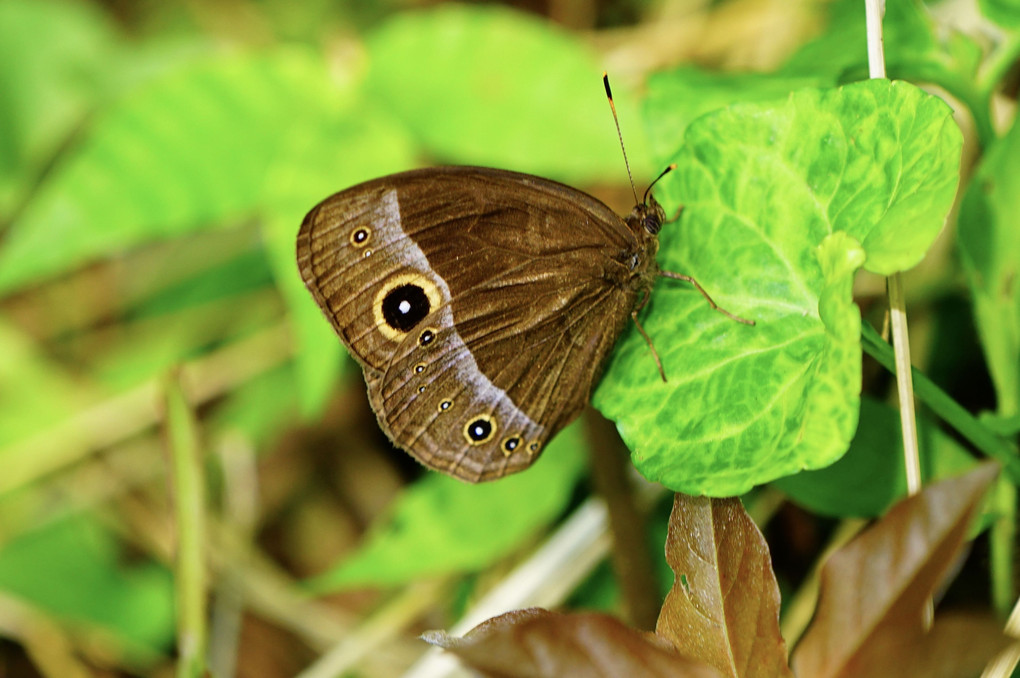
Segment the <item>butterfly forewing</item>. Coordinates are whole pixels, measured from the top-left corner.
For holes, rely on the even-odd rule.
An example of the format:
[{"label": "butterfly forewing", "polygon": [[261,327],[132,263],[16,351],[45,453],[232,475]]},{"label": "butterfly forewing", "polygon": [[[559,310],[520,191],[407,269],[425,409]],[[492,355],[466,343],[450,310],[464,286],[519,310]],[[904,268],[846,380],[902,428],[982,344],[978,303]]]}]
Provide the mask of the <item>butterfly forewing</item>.
[{"label": "butterfly forewing", "polygon": [[349,349],[364,367],[372,405],[390,439],[429,466],[471,481],[495,478],[531,465],[551,437],[582,410],[608,352],[628,320],[637,293],[630,282],[640,246],[623,221],[600,201],[561,184],[512,172],[474,168],[435,168],[389,176],[348,189],[323,201],[307,215],[298,238],[298,261],[303,279]]}]

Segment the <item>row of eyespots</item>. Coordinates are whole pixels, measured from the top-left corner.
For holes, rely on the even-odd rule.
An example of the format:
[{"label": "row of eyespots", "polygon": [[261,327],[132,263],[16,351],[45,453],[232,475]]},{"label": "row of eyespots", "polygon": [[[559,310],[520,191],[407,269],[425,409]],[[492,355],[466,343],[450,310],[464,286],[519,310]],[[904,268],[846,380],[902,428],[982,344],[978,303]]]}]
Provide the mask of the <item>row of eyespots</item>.
[{"label": "row of eyespots", "polygon": [[[497,427],[496,418],[486,415],[480,415],[465,425],[463,430],[464,436],[469,445],[474,446],[484,444],[494,437]],[[518,434],[502,439],[501,448],[506,457],[511,454],[524,442]],[[441,414],[451,409],[454,403],[452,399],[443,399],[438,406],[437,411]],[[532,441],[528,447],[529,455],[535,455],[541,447],[539,441]],[[417,363],[413,369],[416,374],[422,374],[428,366],[424,363]],[[424,393],[426,386],[421,384],[418,388],[418,393]]]},{"label": "row of eyespots", "polygon": [[[464,428],[464,435],[469,445],[481,445],[491,440],[495,435],[497,428],[497,423],[494,417],[487,415],[479,415],[466,424]],[[503,439],[500,446],[505,456],[509,456],[523,443],[520,435],[513,435]],[[534,456],[539,450],[541,444],[537,441],[532,441],[528,447],[529,454]]]}]

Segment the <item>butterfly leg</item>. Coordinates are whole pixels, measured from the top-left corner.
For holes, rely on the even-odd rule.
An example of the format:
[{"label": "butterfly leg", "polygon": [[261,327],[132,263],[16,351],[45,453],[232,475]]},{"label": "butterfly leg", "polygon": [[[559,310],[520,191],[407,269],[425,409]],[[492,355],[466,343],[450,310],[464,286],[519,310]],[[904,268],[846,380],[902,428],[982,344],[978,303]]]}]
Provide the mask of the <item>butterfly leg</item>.
[{"label": "butterfly leg", "polygon": [[710,296],[694,278],[690,276],[678,273],[667,271],[659,271],[659,275],[669,278],[685,281],[691,283],[707,301],[712,309],[717,311],[737,322],[747,325],[754,326],[756,321],[746,319],[731,313],[716,304]]},{"label": "butterfly leg", "polygon": [[650,296],[650,290],[646,290],[643,300],[632,310],[631,315],[632,319],[641,335],[643,336],[651,351],[661,377],[664,383],[667,381],[663,366],[651,339],[638,320],[638,313],[646,304]]}]

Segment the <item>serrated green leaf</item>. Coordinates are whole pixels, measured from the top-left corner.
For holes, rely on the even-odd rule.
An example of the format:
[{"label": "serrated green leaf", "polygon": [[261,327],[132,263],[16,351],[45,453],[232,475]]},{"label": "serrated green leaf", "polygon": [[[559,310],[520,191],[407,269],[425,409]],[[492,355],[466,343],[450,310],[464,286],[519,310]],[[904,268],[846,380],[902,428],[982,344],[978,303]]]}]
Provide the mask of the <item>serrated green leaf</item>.
[{"label": "serrated green leaf", "polygon": [[322,63],[300,51],[282,50],[259,56],[239,55],[209,58],[190,63],[133,91],[99,117],[78,148],[51,175],[8,233],[0,253],[0,289],[5,291],[146,241],[173,236],[253,214],[260,203],[267,167],[278,151],[284,132],[304,119],[315,100],[331,88]]},{"label": "serrated green leaf", "polygon": [[[796,503],[816,514],[838,517],[875,517],[883,515],[892,503],[907,495],[899,414],[891,406],[863,397],[858,428],[847,454],[827,468],[803,472],[777,480],[774,484]],[[957,441],[945,434],[929,421],[921,418],[918,422],[923,477],[927,480],[943,479],[970,469],[977,463]]]},{"label": "serrated green leaf", "polygon": [[1020,27],[1020,1],[1016,0],[979,0],[978,4],[980,9],[983,14],[1000,25],[1005,27],[1012,28]]},{"label": "serrated green leaf", "polygon": [[757,484],[807,468],[822,468],[845,453],[856,425],[860,380],[859,313],[849,295],[854,272],[861,265],[882,272],[916,263],[940,229],[955,188],[960,134],[949,122],[949,109],[911,85],[871,80],[831,91],[799,91],[781,105],[745,104],[699,118],[689,127],[676,169],[658,192],[667,205],[685,205],[681,223],[663,229],[660,267],[694,276],[723,307],[757,321],[755,328],[740,325],[711,310],[699,296],[660,280],[643,318],[671,381],[659,382],[644,339],[632,331],[621,344],[594,401],[604,414],[616,420],[641,473],[679,492],[720,496],[743,493]]},{"label": "serrated green leaf", "polygon": [[[579,38],[531,16],[505,8],[447,4],[428,11],[403,13],[392,18],[367,38],[370,67],[366,85],[412,130],[441,162],[483,165],[534,173],[573,183],[603,181],[608,177],[624,177],[617,137],[600,80],[602,69],[589,47]],[[648,155],[637,124],[637,98],[627,93],[624,82],[613,79],[623,133],[637,175],[647,174]]]},{"label": "serrated green leaf", "polygon": [[305,215],[313,206],[333,193],[365,180],[411,167],[414,163],[414,147],[403,128],[382,111],[375,110],[362,103],[350,110],[334,112],[291,131],[278,158],[268,173],[265,191],[266,218],[264,222],[265,241],[278,286],[288,306],[298,345],[295,365],[302,413],[309,417],[321,412],[342,367],[350,365],[340,341],[305,287],[298,272],[295,252],[297,232]]},{"label": "serrated green leaf", "polygon": [[961,258],[974,301],[979,334],[997,394],[999,414],[1005,416],[1020,414],[1020,151],[1020,121],[1015,123],[1003,138],[990,147],[968,187],[960,207],[958,234]]},{"label": "serrated green leaf", "polygon": [[543,453],[541,461],[527,472],[504,478],[498,482],[473,485],[439,474],[429,474],[407,489],[391,508],[392,512],[373,527],[362,546],[335,569],[316,578],[309,584],[314,591],[328,591],[364,586],[394,586],[417,578],[480,569],[506,555],[563,511],[571,497],[573,486],[585,465],[580,426],[575,424],[559,434]]}]

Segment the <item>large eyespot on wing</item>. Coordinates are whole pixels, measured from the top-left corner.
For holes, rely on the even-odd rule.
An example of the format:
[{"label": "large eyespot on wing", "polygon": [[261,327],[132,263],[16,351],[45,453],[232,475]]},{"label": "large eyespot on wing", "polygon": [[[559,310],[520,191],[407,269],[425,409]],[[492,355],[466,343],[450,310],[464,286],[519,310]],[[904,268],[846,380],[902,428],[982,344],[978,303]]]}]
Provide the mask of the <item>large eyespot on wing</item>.
[{"label": "large eyespot on wing", "polygon": [[380,182],[373,182],[336,194],[321,203],[306,216],[297,240],[298,264],[304,282],[348,348],[366,368],[379,370],[387,365],[396,347],[434,309],[450,300],[449,289],[431,268],[424,252],[403,230],[397,189]]}]

